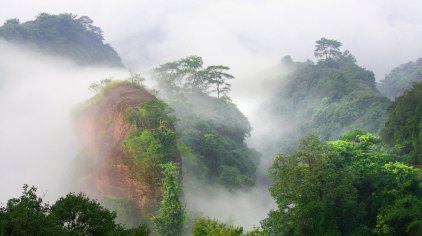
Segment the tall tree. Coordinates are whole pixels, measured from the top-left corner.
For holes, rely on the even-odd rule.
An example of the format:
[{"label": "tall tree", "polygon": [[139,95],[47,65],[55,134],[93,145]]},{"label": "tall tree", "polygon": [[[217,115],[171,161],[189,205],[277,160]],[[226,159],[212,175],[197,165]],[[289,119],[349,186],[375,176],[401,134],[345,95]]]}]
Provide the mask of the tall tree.
[{"label": "tall tree", "polygon": [[[188,93],[192,94],[197,93],[207,94],[211,92],[216,92],[217,97],[227,97],[231,86],[226,80],[234,79],[234,76],[228,73],[229,67],[220,65],[212,65],[205,68],[203,66],[203,61],[201,57],[197,56],[188,56],[177,61],[169,62],[161,65],[153,70],[153,76],[160,86],[163,89],[168,93],[174,94],[183,93]],[[211,91],[209,89],[213,87]]]},{"label": "tall tree", "polygon": [[340,56],[341,56],[341,52],[339,48],[342,46],[342,43],[338,41],[331,39],[324,38],[319,39],[321,40],[316,41],[316,50],[315,48],[314,54],[316,58],[320,58],[329,59],[329,58],[334,59]]},{"label": "tall tree", "polygon": [[226,72],[231,68],[225,66],[219,65],[214,65],[212,66],[208,66],[205,70],[206,74],[208,78],[208,83],[215,87],[214,88],[213,92],[217,92],[217,98],[221,98],[219,97],[222,96],[226,97],[227,95],[231,90],[231,86],[227,81],[227,80],[234,79],[234,76]]},{"label": "tall tree", "polygon": [[189,56],[179,60],[163,64],[153,70],[153,75],[159,84],[161,88],[168,92],[173,93],[184,92],[188,92],[192,93],[198,91],[202,91],[207,88],[205,87],[206,82],[201,75],[201,71],[203,70],[203,62],[201,57],[197,56]]},{"label": "tall tree", "polygon": [[172,162],[163,165],[163,172],[164,178],[162,182],[163,196],[158,214],[154,219],[154,227],[158,235],[163,236],[176,236],[181,235],[183,227],[185,216],[185,212],[180,200],[180,192],[179,169],[177,165]]}]

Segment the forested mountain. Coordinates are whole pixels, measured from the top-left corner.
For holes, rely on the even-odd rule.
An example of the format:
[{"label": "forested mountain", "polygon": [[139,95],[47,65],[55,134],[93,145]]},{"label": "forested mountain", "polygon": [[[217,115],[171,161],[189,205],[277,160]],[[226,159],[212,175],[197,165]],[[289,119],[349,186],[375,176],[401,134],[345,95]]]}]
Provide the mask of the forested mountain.
[{"label": "forested mountain", "polygon": [[184,152],[184,165],[186,177],[204,182],[218,183],[230,189],[254,186],[256,177],[256,167],[259,154],[254,150],[247,147],[245,139],[250,133],[251,127],[247,119],[231,101],[228,95],[231,87],[227,80],[235,78],[228,73],[229,68],[221,65],[204,67],[202,58],[197,56],[190,56],[182,59],[164,64],[154,69],[154,79],[158,82],[161,94],[167,103],[174,109],[174,113],[177,119],[176,129],[180,134],[180,139]]},{"label": "forested mountain", "polygon": [[121,59],[114,49],[109,45],[104,43],[104,39],[102,30],[93,24],[93,21],[89,17],[85,16],[78,17],[72,14],[67,14],[51,15],[46,13],[42,13],[37,16],[35,20],[22,23],[17,19],[11,19],[5,22],[0,28],[0,37],[8,41],[15,43],[28,44],[34,46],[44,52],[69,58],[82,65],[91,65],[122,66]]},{"label": "forested mountain", "polygon": [[173,230],[180,231],[183,224],[183,219],[180,215],[183,211],[179,200],[180,188],[179,178],[181,161],[176,141],[177,136],[174,126],[174,117],[168,114],[172,111],[167,105],[150,94],[142,85],[138,75],[134,74],[126,81],[117,81],[105,80],[89,87],[97,89],[98,93],[75,111],[83,149],[75,162],[75,168],[79,174],[74,177],[77,187],[91,196],[96,196],[106,206],[118,212],[118,222],[131,226],[136,226],[142,223],[154,224],[154,230],[161,230],[170,224],[165,218],[177,214],[179,224],[171,223]]},{"label": "forested mountain", "polygon": [[410,155],[411,160],[411,164],[422,165],[422,86],[422,82],[417,82],[401,96],[396,98],[395,100],[389,108],[388,113],[388,118],[384,128],[381,133],[381,136],[384,142],[390,145],[397,145],[401,150],[402,154]]},{"label": "forested mountain", "polygon": [[278,138],[279,142],[285,147],[281,150],[291,150],[299,138],[309,134],[315,134],[323,140],[332,140],[351,130],[360,129],[377,132],[383,127],[389,100],[377,91],[373,72],[365,69],[356,64],[355,58],[347,51],[342,52],[340,49],[341,43],[323,38],[316,43],[315,57],[319,60],[315,63],[309,61],[302,63],[292,61],[290,57],[283,58],[283,66],[293,71],[286,76],[279,78],[278,87],[269,104],[269,108],[275,122],[288,126]]},{"label": "forested mountain", "polygon": [[402,95],[406,90],[411,88],[413,83],[422,80],[422,59],[419,59],[414,62],[409,62],[399,66],[395,68],[378,84],[378,88],[382,94],[393,100],[398,97]]},{"label": "forested mountain", "polygon": [[[162,64],[151,70],[151,82],[156,82],[156,90],[149,89],[143,84],[144,78],[134,72],[124,81],[105,79],[88,87],[96,95],[71,111],[81,150],[73,162],[69,186],[85,193],[70,193],[61,197],[51,205],[38,195],[35,187],[24,186],[22,195],[0,204],[0,235],[144,235],[177,236],[183,235],[206,236],[360,235],[422,235],[422,82],[414,82],[422,79],[422,59],[395,68],[378,86],[382,93],[378,91],[373,72],[358,65],[353,55],[340,49],[342,44],[335,40],[323,38],[317,41],[314,53],[316,61],[294,62],[290,56],[284,57],[276,69],[269,71],[271,81],[266,89],[258,92],[257,97],[268,97],[257,112],[261,123],[271,128],[253,127],[264,130],[259,145],[267,163],[260,166],[260,153],[248,146],[252,128],[247,118],[230,98],[232,74],[229,67],[221,65],[205,65],[201,56],[190,56]],[[22,23],[17,19],[10,19],[0,27],[0,38],[45,53],[70,58],[80,65],[95,65],[122,67],[121,59],[111,46],[104,43],[103,31],[88,17],[69,14],[51,15],[42,12],[35,20]],[[210,218],[198,209],[191,209],[189,203],[198,199],[188,197],[200,192],[197,204],[206,204],[230,216],[233,209],[263,221],[251,231]],[[267,217],[257,214],[254,207],[227,207],[235,200],[251,205],[258,201],[258,195],[268,188],[273,200],[265,198],[271,204]],[[257,178],[257,167],[270,168],[260,172]],[[256,78],[250,83],[262,83]],[[214,204],[208,202],[219,196]]]}]

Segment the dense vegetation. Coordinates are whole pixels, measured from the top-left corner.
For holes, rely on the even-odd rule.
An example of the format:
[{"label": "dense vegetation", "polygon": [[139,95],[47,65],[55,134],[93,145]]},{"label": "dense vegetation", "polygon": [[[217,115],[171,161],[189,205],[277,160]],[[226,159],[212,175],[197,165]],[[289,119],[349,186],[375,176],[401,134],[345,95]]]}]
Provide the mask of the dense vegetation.
[{"label": "dense vegetation", "polygon": [[124,120],[132,125],[132,132],[125,138],[123,142],[125,153],[125,160],[135,176],[149,185],[158,191],[154,186],[158,186],[161,178],[161,165],[175,160],[178,155],[176,143],[176,133],[173,126],[174,117],[168,115],[171,111],[169,107],[164,103],[158,100],[151,100],[146,102],[137,108],[130,108],[123,113]]},{"label": "dense vegetation", "polygon": [[[122,146],[122,163],[128,169],[131,180],[135,180],[149,190],[143,193],[148,195],[143,199],[145,206],[141,207],[131,199],[131,195],[127,197],[102,196],[101,201],[104,205],[116,211],[117,215],[116,220],[130,226],[137,225],[141,222],[148,224],[152,229],[152,233],[160,235],[181,235],[184,219],[184,208],[181,202],[180,157],[177,145],[177,135],[174,127],[175,117],[170,114],[173,110],[163,102],[150,95],[138,106],[129,106],[122,110],[117,109],[118,114],[129,129],[122,141],[118,144]],[[133,88],[132,92],[138,89],[140,94],[148,93],[142,83],[143,79],[139,74],[131,73],[130,77],[122,81],[107,79],[91,84],[88,88],[97,94],[79,108],[79,112],[101,103],[114,89],[125,88]]]},{"label": "dense vegetation", "polygon": [[419,165],[422,164],[422,86],[422,82],[418,82],[409,90],[404,92],[404,94],[396,99],[389,108],[389,115],[384,128],[381,133],[384,142],[390,145],[398,145],[398,146],[403,154],[409,154],[411,158],[411,163]]},{"label": "dense vegetation", "polygon": [[180,135],[180,146],[183,152],[186,178],[221,184],[231,189],[252,186],[255,182],[257,152],[248,148],[244,140],[249,134],[251,128],[247,119],[229,99],[230,84],[226,81],[234,77],[227,72],[230,68],[223,66],[213,66],[203,67],[202,57],[192,56],[175,61],[164,64],[154,69],[154,78],[158,83],[165,101],[175,110],[174,114],[177,118],[176,129]]},{"label": "dense vegetation", "polygon": [[[422,171],[403,162],[407,158],[397,154],[395,149],[391,149],[381,144],[379,138],[367,132],[355,130],[334,141],[322,142],[315,136],[310,136],[302,140],[297,150],[288,155],[278,155],[275,160],[270,170],[273,181],[270,191],[278,206],[277,209],[271,211],[266,219],[261,222],[261,229],[256,229],[248,233],[243,233],[243,229],[206,219],[199,219],[194,225],[194,235],[334,235],[420,235],[422,231]],[[214,232],[227,232],[227,234],[211,234]]]},{"label": "dense vegetation", "polygon": [[43,201],[36,193],[36,188],[24,185],[22,195],[18,198],[9,199],[5,207],[0,207],[0,235],[20,235],[25,236],[30,235],[39,236],[43,235],[47,236],[64,235],[119,235],[136,236],[149,235],[150,232],[145,225],[140,225],[136,228],[126,229],[123,225],[116,223],[116,213],[109,210],[103,207],[96,201],[90,199],[81,193],[79,194],[71,193],[59,199],[51,206]]},{"label": "dense vegetation", "polygon": [[40,13],[34,21],[29,21],[21,24],[18,19],[11,19],[5,22],[0,28],[0,37],[14,43],[22,43],[34,45],[43,51],[51,54],[70,58],[83,65],[95,65],[122,66],[120,57],[109,44],[104,44],[103,32],[99,27],[95,26],[90,18],[86,16],[77,17],[76,15],[68,14],[51,15],[46,13]]},{"label": "dense vegetation", "polygon": [[293,62],[289,56],[283,59],[284,66],[293,70],[284,80],[279,82],[279,88],[269,104],[274,114],[274,119],[289,125],[289,131],[279,135],[278,144],[282,143],[283,147],[279,151],[289,151],[293,150],[297,141],[308,134],[314,134],[325,140],[333,140],[350,130],[359,129],[367,130],[371,132],[378,132],[383,126],[389,101],[376,90],[375,78],[373,73],[357,65],[354,57],[347,51],[342,52],[339,48],[342,44],[334,40],[322,38],[316,45],[315,55],[318,60],[316,64],[310,61],[302,63]]},{"label": "dense vegetation", "polygon": [[417,82],[422,80],[422,59],[419,59],[414,62],[409,62],[399,66],[395,68],[378,84],[378,88],[382,94],[386,96],[392,100],[400,96],[407,90],[411,88],[413,83]]},{"label": "dense vegetation", "polygon": [[278,210],[270,212],[269,217],[263,221],[263,227],[272,235],[393,235],[422,234],[422,196],[421,171],[402,162],[403,158],[396,155],[394,151],[378,145],[380,139],[364,131],[354,131],[335,141],[323,143],[313,136],[303,139],[297,151],[289,155],[277,157],[270,171],[274,181],[270,190],[278,205]]},{"label": "dense vegetation", "polygon": [[174,162],[170,162],[162,166],[163,170],[162,170],[164,177],[162,183],[163,191],[163,195],[159,211],[157,215],[154,219],[154,228],[159,236],[174,236],[181,235],[183,227],[185,216],[184,208],[180,200],[181,189],[179,175],[180,177],[180,172],[178,166],[173,163]]}]

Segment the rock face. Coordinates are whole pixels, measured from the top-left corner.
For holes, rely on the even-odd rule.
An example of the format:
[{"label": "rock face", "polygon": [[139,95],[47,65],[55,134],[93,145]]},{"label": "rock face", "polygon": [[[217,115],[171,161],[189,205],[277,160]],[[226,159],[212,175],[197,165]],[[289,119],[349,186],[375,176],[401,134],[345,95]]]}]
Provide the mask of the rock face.
[{"label": "rock face", "polygon": [[83,154],[78,160],[85,164],[79,164],[83,170],[81,175],[78,180],[79,188],[91,196],[101,200],[105,198],[117,198],[128,199],[138,207],[141,211],[150,213],[157,204],[159,200],[153,190],[155,186],[150,186],[138,178],[134,177],[130,167],[124,160],[125,154],[123,147],[123,141],[131,130],[131,124],[125,123],[122,116],[122,112],[129,108],[140,107],[143,103],[156,98],[152,95],[143,89],[126,84],[123,84],[116,87],[109,89],[103,94],[95,104],[91,105],[79,114],[78,119],[78,128],[81,132],[82,142],[84,147]]}]

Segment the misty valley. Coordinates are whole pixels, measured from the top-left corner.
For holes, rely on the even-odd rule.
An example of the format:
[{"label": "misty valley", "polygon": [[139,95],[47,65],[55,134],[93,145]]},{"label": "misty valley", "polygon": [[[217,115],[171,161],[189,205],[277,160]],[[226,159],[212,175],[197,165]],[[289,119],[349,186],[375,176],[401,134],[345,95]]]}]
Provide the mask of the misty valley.
[{"label": "misty valley", "polygon": [[[296,62],[295,55],[280,55],[280,59],[246,76],[238,76],[222,54],[220,60],[211,59],[196,52],[173,58],[164,56],[153,66],[136,67],[106,41],[105,32],[89,17],[69,13],[55,14],[41,13],[31,20],[8,19],[0,28],[0,133],[1,149],[0,235],[148,235],[171,236],[186,235],[207,236],[356,235],[422,235],[422,58],[396,65],[384,78],[378,79],[372,70],[359,64],[359,59],[341,42],[328,36],[314,39],[311,59]],[[148,55],[137,54],[141,61],[148,60]],[[166,37],[158,35],[153,38],[159,41]]]}]

